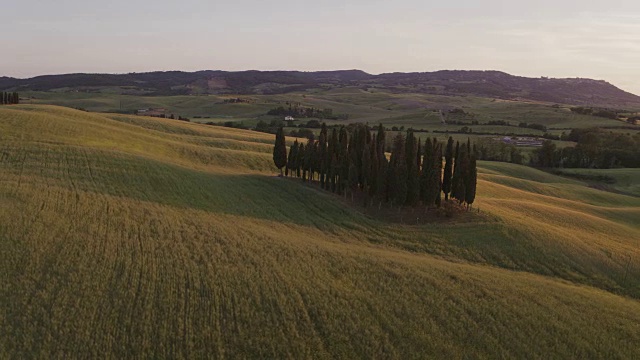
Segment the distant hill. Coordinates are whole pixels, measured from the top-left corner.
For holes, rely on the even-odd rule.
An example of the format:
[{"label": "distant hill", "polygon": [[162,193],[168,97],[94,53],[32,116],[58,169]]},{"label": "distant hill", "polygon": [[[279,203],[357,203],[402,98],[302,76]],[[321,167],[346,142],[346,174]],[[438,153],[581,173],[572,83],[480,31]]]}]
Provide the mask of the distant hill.
[{"label": "distant hill", "polygon": [[0,90],[19,90],[47,91],[60,89],[81,91],[97,87],[119,87],[154,95],[219,94],[276,94],[327,86],[346,86],[381,87],[392,91],[440,94],[449,96],[468,95],[506,99],[531,100],[567,104],[619,108],[640,108],[640,96],[626,92],[605,81],[579,78],[565,79],[519,77],[497,71],[445,71],[417,73],[390,73],[374,75],[358,70],[308,72],[292,71],[248,71],[232,72],[207,70],[194,72],[177,71],[119,74],[80,74],[48,75],[25,79],[0,77]]}]

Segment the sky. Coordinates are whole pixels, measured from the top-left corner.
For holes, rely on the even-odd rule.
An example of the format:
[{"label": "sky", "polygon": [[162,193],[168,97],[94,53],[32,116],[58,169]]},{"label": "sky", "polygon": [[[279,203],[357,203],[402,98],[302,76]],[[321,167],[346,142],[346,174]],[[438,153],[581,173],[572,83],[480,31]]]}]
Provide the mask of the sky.
[{"label": "sky", "polygon": [[0,75],[24,78],[38,75],[85,72],[96,73],[121,73],[163,70],[298,70],[302,71],[360,69],[370,73],[434,71],[448,69],[471,70],[498,70],[520,76],[577,77],[605,80],[625,90],[640,95],[640,1],[600,0],[475,1],[467,0],[322,1],[256,0],[210,1],[198,0],[166,1],[113,0],[107,1],[75,0],[23,0],[2,3],[0,14],[0,33],[4,34],[0,54]]}]

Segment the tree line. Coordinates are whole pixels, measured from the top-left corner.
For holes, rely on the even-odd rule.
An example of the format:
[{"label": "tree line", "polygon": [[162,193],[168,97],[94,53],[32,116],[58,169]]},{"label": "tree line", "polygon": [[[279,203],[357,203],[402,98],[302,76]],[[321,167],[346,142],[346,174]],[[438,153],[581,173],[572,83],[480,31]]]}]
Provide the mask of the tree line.
[{"label": "tree line", "polygon": [[566,139],[577,143],[575,147],[557,148],[553,142],[545,141],[542,147],[534,151],[531,161],[531,165],[546,168],[598,168],[603,169],[619,167],[626,167],[631,168],[640,167],[640,132],[634,135],[608,131],[597,128],[589,128],[585,129],[573,129]]},{"label": "tree line", "polygon": [[15,104],[19,104],[19,94],[16,92],[2,92],[0,98],[0,105]]},{"label": "tree line", "polygon": [[380,206],[384,203],[394,206],[416,206],[420,204],[427,207],[440,207],[443,195],[446,201],[451,198],[470,207],[475,200],[477,179],[476,150],[470,143],[455,143],[451,136],[445,144],[436,139],[427,138],[424,143],[415,136],[412,130],[407,131],[406,136],[400,133],[392,139],[391,152],[389,159],[385,153],[386,139],[385,128],[381,125],[373,131],[369,126],[361,124],[349,127],[333,128],[330,134],[324,123],[317,141],[310,138],[305,144],[296,140],[287,152],[285,136],[282,126],[277,132],[273,154],[273,160],[281,175],[300,178],[304,181],[318,181],[321,188],[341,195],[353,197],[357,193],[363,194],[368,205],[377,200]]}]

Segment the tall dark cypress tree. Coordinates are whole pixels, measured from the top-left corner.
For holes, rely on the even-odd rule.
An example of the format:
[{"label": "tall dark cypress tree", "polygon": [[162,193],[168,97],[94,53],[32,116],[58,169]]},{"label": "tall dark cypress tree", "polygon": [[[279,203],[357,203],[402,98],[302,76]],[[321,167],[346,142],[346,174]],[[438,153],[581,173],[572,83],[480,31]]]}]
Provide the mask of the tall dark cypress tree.
[{"label": "tall dark cypress tree", "polygon": [[384,125],[380,124],[379,125],[377,129],[377,133],[376,137],[377,145],[378,152],[384,155],[386,146],[386,137]]},{"label": "tall dark cypress tree", "polygon": [[345,191],[348,185],[349,159],[348,154],[348,149],[349,137],[347,129],[343,126],[340,130],[339,134],[339,138],[338,159],[338,171],[337,192],[340,194],[345,194]]},{"label": "tall dark cypress tree", "polygon": [[424,205],[428,207],[429,205],[429,198],[428,200],[430,186],[429,184],[430,176],[430,172],[432,168],[431,162],[433,158],[431,153],[432,147],[431,139],[427,138],[424,145],[423,152],[423,159],[420,177],[420,198]]},{"label": "tall dark cypress tree", "polygon": [[420,139],[418,137],[416,156],[416,164],[418,171],[420,171],[422,162],[422,143]]},{"label": "tall dark cypress tree", "polygon": [[420,184],[419,180],[420,176],[419,169],[416,163],[418,145],[417,147],[417,139],[410,129],[407,134],[405,149],[407,176],[407,186],[406,205],[410,206],[414,206],[418,203],[420,195]]},{"label": "tall dark cypress tree", "polygon": [[443,144],[439,143],[434,137],[434,142],[436,145],[434,151],[434,167],[433,180],[432,180],[434,188],[432,190],[435,197],[435,205],[440,208],[441,202],[442,179],[443,167],[442,163],[443,151]]},{"label": "tall dark cypress tree", "polygon": [[311,159],[310,170],[311,175],[310,178],[313,182],[315,179],[315,174],[320,171],[320,158],[319,154],[320,152],[320,148],[319,144],[316,140],[313,144],[312,153],[313,155]]},{"label": "tall dark cypress tree", "polygon": [[311,171],[312,159],[314,156],[313,149],[314,151],[314,141],[309,138],[307,144],[305,147],[305,152],[303,160],[303,166],[302,173],[303,181],[311,180]]},{"label": "tall dark cypress tree", "polygon": [[362,170],[360,175],[362,180],[361,184],[361,188],[367,196],[369,193],[370,187],[373,181],[372,182],[371,176],[372,168],[371,149],[373,145],[370,141],[369,143],[365,145],[362,155]]},{"label": "tall dark cypress tree", "polygon": [[338,166],[337,162],[338,142],[338,136],[337,129],[334,127],[328,142],[327,162],[328,166],[327,170],[329,175],[328,180],[325,180],[325,188],[334,192],[336,191],[336,179]]},{"label": "tall dark cypress tree", "polygon": [[445,164],[443,176],[442,181],[442,190],[445,196],[445,200],[449,200],[449,194],[451,191],[451,184],[453,169],[453,138],[449,137],[445,151]]},{"label": "tall dark cypress tree", "polygon": [[389,193],[393,205],[403,206],[407,199],[407,185],[408,173],[407,168],[405,139],[400,132],[394,139],[390,162],[388,171]]},{"label": "tall dark cypress tree", "polygon": [[320,178],[320,184],[321,188],[325,188],[326,175],[328,170],[328,166],[329,160],[327,156],[327,147],[328,135],[326,123],[323,123],[321,129],[319,139],[319,152],[320,162],[319,166]]},{"label": "tall dark cypress tree", "polygon": [[470,209],[475,200],[477,184],[477,162],[476,158],[477,158],[475,146],[470,155],[470,160],[466,186],[465,201]]},{"label": "tall dark cypress tree", "polygon": [[469,155],[466,151],[467,147],[463,145],[464,146],[458,147],[457,157],[455,157],[454,170],[452,181],[452,197],[458,200],[460,204],[464,202],[466,198],[466,187],[467,179],[469,172]]},{"label": "tall dark cypress tree", "polygon": [[306,151],[304,143],[300,143],[298,149],[296,159],[296,176],[299,178],[303,177],[304,169],[304,160],[306,155]]},{"label": "tall dark cypress tree", "polygon": [[357,153],[357,149],[354,145],[353,149],[349,149],[348,174],[348,191],[351,195],[352,202],[354,194],[357,191],[358,187],[359,176],[358,172],[357,161],[358,156]]},{"label": "tall dark cypress tree", "polygon": [[338,183],[337,179],[339,171],[339,164],[338,159],[336,153],[334,153],[330,156],[332,156],[330,164],[331,164],[329,171],[330,177],[330,190],[335,193],[337,192],[337,183]]},{"label": "tall dark cypress tree", "polygon": [[294,162],[297,155],[298,145],[297,139],[296,139],[293,144],[290,148],[289,154],[287,158],[287,162],[285,172],[285,176],[289,176],[290,172],[293,176]]},{"label": "tall dark cypress tree", "polygon": [[389,201],[389,192],[388,173],[389,163],[386,156],[378,157],[378,165],[376,185],[376,197],[378,198],[379,206],[381,208],[382,203]]},{"label": "tall dark cypress tree", "polygon": [[284,134],[284,130],[281,126],[276,133],[275,143],[273,151],[273,160],[275,165],[280,171],[280,176],[282,176],[283,172],[282,168],[286,165],[287,161],[287,153],[286,142]]}]

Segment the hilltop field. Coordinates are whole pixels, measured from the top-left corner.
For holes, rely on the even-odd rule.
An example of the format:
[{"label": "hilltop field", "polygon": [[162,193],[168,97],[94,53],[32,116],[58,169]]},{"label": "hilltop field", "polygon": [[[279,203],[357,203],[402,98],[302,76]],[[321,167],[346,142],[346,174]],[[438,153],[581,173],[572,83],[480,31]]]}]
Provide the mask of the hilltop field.
[{"label": "hilltop field", "polygon": [[[513,164],[480,162],[476,206],[481,212],[470,221],[453,220],[421,225],[405,225],[378,221],[345,204],[344,200],[294,180],[279,178],[271,157],[274,136],[258,132],[123,114],[93,113],[37,103],[0,107],[0,265],[0,358],[206,358],[640,358],[640,197],[635,196],[640,169],[628,169],[617,175],[621,194],[601,190],[588,183]],[[371,110],[372,117],[349,119],[410,125],[403,106],[386,94]],[[114,109],[119,97],[112,95],[78,107]],[[172,97],[185,108],[205,109],[192,103],[210,97]],[[558,118],[558,127],[585,120],[567,110],[569,117]],[[391,109],[388,117],[373,116],[386,101]],[[339,94],[328,106],[345,113],[350,105],[338,108]],[[491,109],[525,105],[487,103]],[[155,104],[137,103],[135,107],[151,107]]]}]

